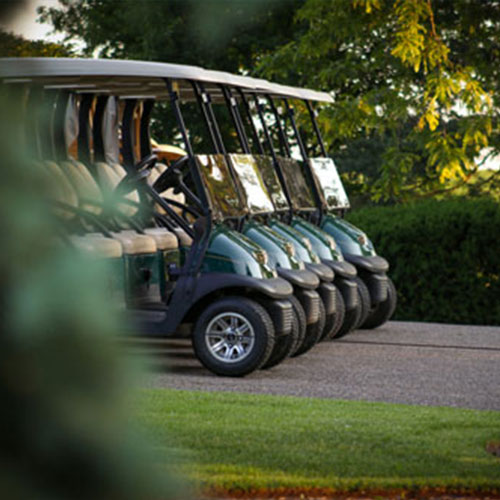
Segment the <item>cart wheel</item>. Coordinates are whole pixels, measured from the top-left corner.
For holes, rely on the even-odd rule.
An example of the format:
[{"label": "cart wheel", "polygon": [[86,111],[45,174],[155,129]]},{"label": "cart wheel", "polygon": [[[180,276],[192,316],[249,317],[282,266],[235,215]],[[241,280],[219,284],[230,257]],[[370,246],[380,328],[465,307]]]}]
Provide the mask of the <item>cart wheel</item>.
[{"label": "cart wheel", "polygon": [[344,321],[346,311],[345,306],[344,300],[340,292],[336,287],[336,307],[335,316],[333,320],[333,325],[331,329],[330,333],[327,337],[327,339],[331,340],[336,338]]},{"label": "cart wheel", "polygon": [[267,362],[263,365],[262,369],[268,369],[277,365],[290,356],[296,345],[299,334],[299,320],[296,312],[292,309],[292,327],[289,334],[285,335],[276,336],[273,350]]},{"label": "cart wheel", "polygon": [[195,354],[204,366],[217,375],[230,376],[244,376],[263,366],[271,355],[275,341],[274,325],[266,309],[254,301],[247,298],[234,296],[220,299],[209,305],[202,313],[195,324],[192,334],[192,341]]},{"label": "cart wheel", "polygon": [[364,329],[371,329],[379,327],[391,318],[395,311],[397,303],[397,292],[394,283],[389,277],[388,280],[387,299],[381,303],[377,304],[366,320],[360,327]]},{"label": "cart wheel", "polygon": [[343,337],[355,329],[357,324],[358,324],[361,313],[361,306],[358,301],[358,305],[354,309],[346,310],[343,322],[338,332],[335,336],[335,340],[340,338]]},{"label": "cart wheel", "polygon": [[307,325],[307,321],[306,317],[305,312],[300,302],[296,297],[292,295],[288,299],[292,305],[293,312],[297,319],[298,323],[298,335],[295,343],[291,351],[290,356],[293,356],[299,348],[303,342],[306,334]]},{"label": "cart wheel", "polygon": [[303,354],[309,351],[320,339],[322,333],[324,329],[326,317],[323,302],[319,299],[319,318],[317,322],[313,324],[307,325],[306,335],[304,340],[293,356],[298,356]]},{"label": "cart wheel", "polygon": [[352,279],[356,282],[358,290],[358,300],[361,306],[361,311],[360,316],[356,325],[354,329],[360,328],[362,324],[366,321],[371,311],[371,299],[370,295],[369,290],[364,281],[358,276],[357,276]]}]

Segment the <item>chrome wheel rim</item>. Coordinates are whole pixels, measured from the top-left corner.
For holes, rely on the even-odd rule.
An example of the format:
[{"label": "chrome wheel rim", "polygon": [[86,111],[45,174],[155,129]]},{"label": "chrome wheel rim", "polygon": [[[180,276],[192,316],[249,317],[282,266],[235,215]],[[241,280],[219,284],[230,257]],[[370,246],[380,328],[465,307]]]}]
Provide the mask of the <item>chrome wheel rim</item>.
[{"label": "chrome wheel rim", "polygon": [[206,345],[211,355],[218,360],[227,363],[234,363],[239,362],[246,358],[252,350],[255,342],[255,336],[252,324],[243,315],[233,312],[224,312],[213,318],[208,325],[205,332],[205,339]]}]

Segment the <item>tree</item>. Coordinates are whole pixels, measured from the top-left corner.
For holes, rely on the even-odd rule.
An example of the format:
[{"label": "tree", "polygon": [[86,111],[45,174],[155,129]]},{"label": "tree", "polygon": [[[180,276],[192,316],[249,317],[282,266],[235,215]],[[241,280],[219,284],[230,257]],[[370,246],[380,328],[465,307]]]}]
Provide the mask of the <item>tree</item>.
[{"label": "tree", "polygon": [[70,48],[58,43],[45,42],[41,40],[31,41],[33,40],[27,40],[20,36],[4,31],[0,29],[0,57],[68,57],[72,53]]},{"label": "tree", "polygon": [[447,184],[465,180],[478,169],[474,162],[480,151],[489,146],[497,152],[500,145],[498,130],[498,107],[499,68],[495,63],[500,53],[500,3],[496,0],[487,2],[432,0],[309,0],[297,13],[298,36],[262,60],[259,69],[263,75],[300,85],[323,89],[334,93],[336,104],[323,110],[320,121],[333,154],[363,138],[384,143],[377,174],[368,190],[375,199],[404,200],[417,195],[430,195]]}]

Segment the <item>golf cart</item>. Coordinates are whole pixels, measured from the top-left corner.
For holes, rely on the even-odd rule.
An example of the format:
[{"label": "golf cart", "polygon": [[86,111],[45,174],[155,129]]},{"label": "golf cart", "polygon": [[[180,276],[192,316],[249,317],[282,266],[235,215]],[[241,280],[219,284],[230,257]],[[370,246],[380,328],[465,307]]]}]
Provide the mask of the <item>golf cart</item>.
[{"label": "golf cart", "polygon": [[[294,288],[266,264],[267,255],[259,246],[219,223],[214,218],[199,166],[193,159],[192,149],[179,110],[178,95],[192,97],[191,81],[201,81],[210,86],[214,76],[199,67],[132,61],[33,58],[0,60],[0,77],[3,85],[22,94],[21,108],[27,95],[38,95],[32,102],[48,104],[52,134],[40,149],[36,159],[41,168],[50,174],[61,196],[53,200],[56,211],[66,211],[67,243],[83,251],[94,251],[112,260],[123,284],[127,318],[135,333],[151,336],[172,337],[178,335],[181,325],[188,325],[196,355],[207,368],[220,375],[242,376],[262,367],[272,354],[276,338],[290,333],[293,313],[289,300]],[[188,161],[191,181],[195,190],[182,185],[183,193],[196,210],[159,194],[145,182],[157,159],[151,154],[132,166],[124,144],[123,165],[107,163],[101,127],[110,98],[121,100],[139,95],[154,100],[168,100],[183,134],[184,147],[190,154]],[[66,118],[71,113],[68,108],[78,109],[77,153],[70,154],[70,124]],[[178,246],[183,248],[183,257],[176,263],[171,260]],[[37,130],[44,130],[48,122],[38,121]],[[189,221],[178,212],[191,214]],[[115,252],[104,253],[105,248],[115,248]],[[155,211],[159,205],[164,213]]]},{"label": "golf cart", "polygon": [[365,233],[345,220],[344,215],[350,207],[349,200],[334,162],[328,155],[317,121],[317,116],[312,102],[332,102],[331,95],[306,89],[292,89],[285,87],[283,93],[289,97],[302,100],[306,105],[314,136],[305,145],[294,119],[294,109],[288,101],[287,97],[283,97],[283,105],[296,137],[297,148],[302,156],[304,172],[314,196],[317,210],[312,220],[322,229],[333,237],[340,248],[345,259],[356,267],[358,274],[357,282],[361,292],[360,297],[363,302],[364,318],[360,323],[360,328],[375,328],[386,322],[394,313],[397,298],[395,286],[387,274],[389,263],[375,252],[374,246]]}]

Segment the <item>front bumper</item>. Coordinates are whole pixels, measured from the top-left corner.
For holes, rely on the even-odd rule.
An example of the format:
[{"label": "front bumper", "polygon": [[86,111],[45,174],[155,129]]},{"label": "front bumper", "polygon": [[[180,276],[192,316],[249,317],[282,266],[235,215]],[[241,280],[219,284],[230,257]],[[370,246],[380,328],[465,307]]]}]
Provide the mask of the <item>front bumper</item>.
[{"label": "front bumper", "polygon": [[323,263],[329,266],[334,272],[337,276],[342,277],[347,279],[355,277],[357,273],[356,269],[351,263],[344,261],[323,260]]},{"label": "front bumper", "polygon": [[353,280],[337,277],[335,283],[341,294],[344,301],[346,310],[351,310],[358,306],[358,293],[357,284]]},{"label": "front bumper", "polygon": [[389,269],[389,264],[387,260],[382,257],[377,255],[369,256],[362,256],[351,254],[344,254],[344,258],[358,269],[373,273],[386,273]]},{"label": "front bumper", "polygon": [[334,277],[334,272],[332,268],[324,264],[318,263],[305,263],[306,268],[313,272],[323,281],[329,282],[333,281]]},{"label": "front bumper", "polygon": [[322,282],[317,290],[323,303],[325,309],[325,313],[327,316],[335,313],[337,305],[336,302],[336,290],[335,286],[331,283],[327,282]]},{"label": "front bumper", "polygon": [[313,290],[317,288],[320,282],[319,278],[316,274],[311,271],[305,269],[301,270],[296,270],[288,269],[281,267],[276,268],[278,274],[281,278],[285,279],[295,286],[302,288]]},{"label": "front bumper", "polygon": [[290,301],[286,300],[268,300],[262,305],[264,305],[272,320],[275,328],[275,333],[277,336],[286,335],[291,332],[293,316],[293,310]]},{"label": "front bumper", "polygon": [[314,290],[298,289],[295,293],[295,295],[300,302],[304,310],[306,317],[306,321],[308,325],[316,323],[319,319],[319,301],[321,300],[319,294]]}]

